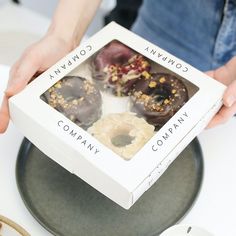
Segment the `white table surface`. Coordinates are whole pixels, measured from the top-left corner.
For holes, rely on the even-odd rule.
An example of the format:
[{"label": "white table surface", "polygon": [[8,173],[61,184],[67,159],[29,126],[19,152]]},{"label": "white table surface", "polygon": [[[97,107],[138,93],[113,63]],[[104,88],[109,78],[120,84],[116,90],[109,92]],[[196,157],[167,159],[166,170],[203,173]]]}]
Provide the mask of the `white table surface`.
[{"label": "white table surface", "polygon": [[[211,130],[204,131],[199,137],[204,156],[204,161],[205,167],[203,185],[199,196],[194,206],[184,219],[179,223],[201,226],[216,235],[214,236],[236,236],[236,230],[235,224],[236,214],[236,127],[236,118],[232,118],[228,123]],[[1,214],[15,221],[25,228],[31,234],[35,236],[47,236],[51,235],[32,217],[24,205],[17,189],[15,177],[15,166],[17,154],[23,137],[16,128],[11,123],[6,133],[0,136],[0,214]],[[7,82],[9,67],[0,65],[0,100],[1,102],[3,92]]]}]

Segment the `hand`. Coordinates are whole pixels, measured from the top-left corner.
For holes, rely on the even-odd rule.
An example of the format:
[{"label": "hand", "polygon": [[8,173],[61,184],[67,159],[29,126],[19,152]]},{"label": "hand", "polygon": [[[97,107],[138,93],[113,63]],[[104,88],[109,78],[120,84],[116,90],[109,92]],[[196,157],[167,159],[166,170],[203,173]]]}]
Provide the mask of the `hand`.
[{"label": "hand", "polygon": [[216,126],[217,125],[225,123],[231,117],[236,113],[236,57],[235,55],[228,63],[223,66],[218,68],[218,69],[206,72],[206,74],[228,86],[224,94],[223,99],[223,105],[221,109],[219,111],[213,118],[208,125],[207,128],[211,128]]},{"label": "hand", "polygon": [[10,71],[8,84],[5,93],[0,111],[0,133],[5,132],[8,126],[9,122],[9,116],[8,99],[22,90],[30,81],[36,73],[39,73],[44,71],[54,64],[60,59],[73,49],[73,44],[66,41],[64,39],[53,34],[48,34],[38,42],[34,44],[25,50],[21,57],[12,67]]}]

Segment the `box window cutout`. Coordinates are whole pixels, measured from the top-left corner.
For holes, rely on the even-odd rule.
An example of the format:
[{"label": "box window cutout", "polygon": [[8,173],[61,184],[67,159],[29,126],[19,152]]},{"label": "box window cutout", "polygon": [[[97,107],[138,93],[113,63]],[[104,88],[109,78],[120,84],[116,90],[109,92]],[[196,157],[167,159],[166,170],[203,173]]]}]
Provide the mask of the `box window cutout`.
[{"label": "box window cutout", "polygon": [[129,161],[171,117],[197,92],[199,88],[189,81],[138,53],[117,40],[113,40],[101,49],[70,73],[55,84],[41,95],[41,99],[79,126],[88,132],[122,158]]}]

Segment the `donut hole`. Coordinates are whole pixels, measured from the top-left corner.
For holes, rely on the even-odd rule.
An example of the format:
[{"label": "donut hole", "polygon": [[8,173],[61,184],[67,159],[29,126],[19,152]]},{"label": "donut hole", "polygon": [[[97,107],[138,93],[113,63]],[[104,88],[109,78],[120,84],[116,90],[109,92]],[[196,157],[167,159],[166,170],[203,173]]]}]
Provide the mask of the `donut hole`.
[{"label": "donut hole", "polygon": [[169,98],[168,94],[164,93],[157,93],[159,94],[155,94],[153,97],[153,98],[155,101],[156,102],[163,104],[161,103],[163,103],[165,99],[169,99]]},{"label": "donut hole", "polygon": [[152,97],[154,102],[160,104],[158,105],[162,105],[166,99],[170,99],[171,90],[170,92],[170,90],[166,88],[167,89],[154,89],[149,93],[149,97],[150,96]]},{"label": "donut hole", "polygon": [[127,134],[119,134],[121,135],[114,136],[111,140],[112,144],[117,147],[124,147],[131,144],[134,139],[135,138]]},{"label": "donut hole", "polygon": [[80,93],[79,93],[77,89],[76,91],[77,86],[71,87],[67,85],[68,86],[65,86],[59,90],[59,94],[62,95],[63,95],[64,99],[69,103],[75,101],[73,100],[78,100],[82,97]]},{"label": "donut hole", "polygon": [[116,53],[118,54],[114,55],[112,63],[118,65],[122,65],[126,63],[127,63],[127,56],[125,55],[122,54],[124,53]]},{"label": "donut hole", "polygon": [[114,131],[112,136],[111,138],[111,142],[114,146],[119,147],[124,147],[133,143],[131,142],[136,138],[130,135],[131,127],[126,127],[126,129],[118,129]]}]

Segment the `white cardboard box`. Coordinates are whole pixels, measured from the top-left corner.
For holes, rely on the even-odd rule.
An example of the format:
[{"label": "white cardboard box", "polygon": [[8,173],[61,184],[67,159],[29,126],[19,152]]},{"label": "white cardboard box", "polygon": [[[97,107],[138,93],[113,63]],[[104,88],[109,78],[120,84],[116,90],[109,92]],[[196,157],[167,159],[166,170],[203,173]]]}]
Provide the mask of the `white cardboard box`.
[{"label": "white cardboard box", "polygon": [[[222,98],[225,86],[153,44],[136,35],[115,23],[111,23],[100,31],[30,83],[24,90],[10,99],[10,109],[11,119],[27,138],[49,157],[71,172],[126,209],[130,208],[144,192],[151,187],[177,156],[205,126],[222,105]],[[88,73],[92,56],[113,40],[117,40],[147,58],[154,66],[154,72],[163,72],[173,74],[185,83],[189,94],[189,99],[150,139],[129,161],[125,160],[83,129],[41,99],[41,95],[69,73],[73,75],[82,76],[89,80],[93,80]],[[103,104],[102,109],[102,118],[110,113],[119,113],[129,111],[128,103],[129,97],[119,98],[106,91],[101,90]]]}]

